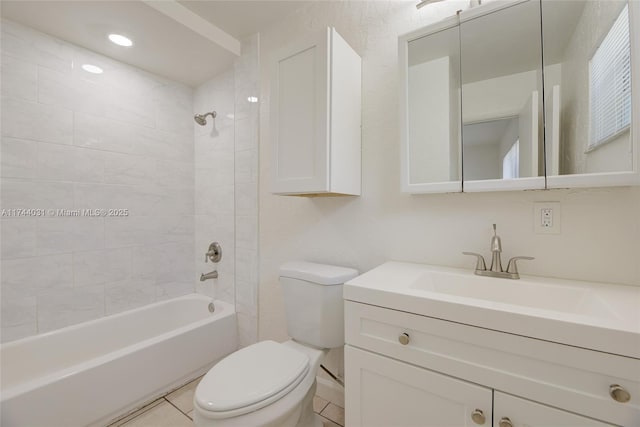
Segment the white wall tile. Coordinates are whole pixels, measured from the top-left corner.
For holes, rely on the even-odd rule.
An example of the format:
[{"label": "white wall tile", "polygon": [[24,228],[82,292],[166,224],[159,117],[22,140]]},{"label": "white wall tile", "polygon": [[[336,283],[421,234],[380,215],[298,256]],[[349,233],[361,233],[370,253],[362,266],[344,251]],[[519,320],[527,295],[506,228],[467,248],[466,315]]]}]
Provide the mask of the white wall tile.
[{"label": "white wall tile", "polygon": [[103,285],[66,289],[61,289],[39,295],[37,299],[38,311],[38,332],[41,333],[67,326],[95,319],[105,315],[105,290]]},{"label": "white wall tile", "polygon": [[237,280],[249,283],[256,283],[257,279],[258,261],[258,251],[238,248],[236,250],[236,265],[237,263],[236,276]]},{"label": "white wall tile", "polygon": [[72,49],[67,43],[12,21],[3,19],[1,27],[2,35],[2,53],[26,62],[43,66],[60,71],[64,71],[71,68],[73,60]]},{"label": "white wall tile", "polygon": [[108,100],[106,106],[106,118],[140,126],[155,128],[154,103],[151,91],[147,90],[140,90],[135,87],[112,87],[108,94]]},{"label": "white wall tile", "polygon": [[104,219],[99,217],[59,217],[57,218],[46,218],[37,220],[37,254],[42,255],[88,250],[99,249],[104,247],[105,236]]},{"label": "white wall tile", "polygon": [[25,139],[64,144],[71,144],[73,140],[73,111],[59,107],[11,98],[2,98],[2,135],[15,138]]},{"label": "white wall tile", "polygon": [[254,149],[241,151],[235,153],[235,183],[253,183],[257,182],[258,172],[258,152]]},{"label": "white wall tile", "polygon": [[67,183],[55,183],[43,181],[26,181],[3,178],[1,184],[2,196],[1,194],[2,205],[4,209],[13,209],[17,208],[34,209],[71,209],[74,204],[73,199],[73,184]]},{"label": "white wall tile", "polygon": [[193,187],[195,179],[194,165],[193,162],[181,162],[173,160],[157,160],[156,184],[163,186],[178,187]]},{"label": "white wall tile", "polygon": [[18,98],[30,101],[37,101],[37,66],[6,55],[2,54],[1,58],[2,62],[1,73],[2,94],[6,97]]},{"label": "white wall tile", "polygon": [[2,178],[17,178],[32,179],[37,176],[37,142],[25,140],[3,137],[0,149],[0,157],[1,165],[0,170]]},{"label": "white wall tile", "polygon": [[238,279],[236,282],[236,291],[237,311],[245,314],[257,316],[257,288],[256,283],[251,283]]},{"label": "white wall tile", "polygon": [[39,143],[37,147],[37,177],[42,180],[53,181],[94,182],[101,182],[104,180],[105,168],[105,154],[96,150],[92,150],[70,146],[44,143]]},{"label": "white wall tile", "polygon": [[95,285],[110,282],[115,282],[122,281],[132,276],[132,248],[117,248],[100,250],[75,252],[73,255],[74,285],[79,286]]},{"label": "white wall tile", "polygon": [[192,91],[190,88],[180,84],[170,84],[157,87],[154,91],[156,127],[160,129],[174,132],[187,133],[192,132],[194,123],[193,118],[193,100]]},{"label": "white wall tile", "polygon": [[63,289],[72,287],[73,283],[72,254],[66,254],[14,259],[2,260],[2,300],[7,302],[14,299],[32,297],[46,291]]},{"label": "white wall tile", "polygon": [[16,218],[12,219],[3,219],[1,223],[1,237],[2,259],[30,257],[36,255],[36,224],[37,220],[33,218]]},{"label": "white wall tile", "polygon": [[152,303],[156,301],[156,288],[152,280],[134,279],[129,279],[105,284],[105,301],[106,315],[109,315],[136,308]]},{"label": "white wall tile", "polygon": [[195,255],[193,241],[187,241],[185,242],[169,243],[158,246],[155,259],[156,284],[170,283],[175,282],[187,282],[194,276],[194,269],[193,260]]},{"label": "white wall tile", "polygon": [[191,293],[195,292],[195,287],[192,281],[186,281],[184,282],[176,282],[164,283],[156,285],[156,299],[159,301],[174,298]]},{"label": "white wall tile", "polygon": [[88,148],[125,153],[129,153],[133,152],[140,132],[135,126],[124,123],[117,122],[103,117],[84,113],[74,112],[74,145]]},{"label": "white wall tile", "polygon": [[36,297],[28,297],[26,298],[18,298],[9,300],[3,299],[0,312],[0,322],[2,326],[1,332],[2,342],[7,342],[35,334],[37,331],[37,323],[36,314],[37,312]]},{"label": "white wall tile", "polygon": [[236,202],[235,206],[237,215],[242,216],[255,215],[257,212],[257,184],[253,183],[236,183]]},{"label": "white wall tile", "polygon": [[[83,78],[79,73],[89,74],[82,71],[72,70],[71,69],[65,72],[59,72],[43,67],[39,67],[38,72],[38,101],[43,104],[50,104],[78,112],[86,113],[98,116],[105,116],[109,100],[109,89],[97,82],[93,82]],[[74,64],[76,68],[80,64]]]},{"label": "white wall tile", "polygon": [[251,216],[236,216],[236,247],[240,249],[258,250],[258,224],[257,211],[256,214]]},{"label": "white wall tile", "polygon": [[116,153],[105,153],[104,180],[106,183],[117,184],[140,185],[151,185],[155,183],[157,174],[157,164],[155,159]]},{"label": "white wall tile", "polygon": [[196,169],[196,180],[195,213],[203,215],[234,215],[234,185],[214,187],[208,187],[205,182],[200,184],[204,178],[200,171]]}]

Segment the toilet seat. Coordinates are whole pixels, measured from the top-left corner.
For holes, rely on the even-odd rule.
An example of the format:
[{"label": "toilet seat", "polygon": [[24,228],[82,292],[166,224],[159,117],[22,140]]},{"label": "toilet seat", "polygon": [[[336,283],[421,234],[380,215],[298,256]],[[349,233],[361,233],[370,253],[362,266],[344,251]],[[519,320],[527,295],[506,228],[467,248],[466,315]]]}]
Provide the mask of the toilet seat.
[{"label": "toilet seat", "polygon": [[227,418],[242,415],[262,408],[285,396],[301,382],[309,370],[309,356],[288,346],[271,341],[262,341],[231,354],[214,366],[200,382],[195,398],[196,405],[208,414],[209,418]]}]

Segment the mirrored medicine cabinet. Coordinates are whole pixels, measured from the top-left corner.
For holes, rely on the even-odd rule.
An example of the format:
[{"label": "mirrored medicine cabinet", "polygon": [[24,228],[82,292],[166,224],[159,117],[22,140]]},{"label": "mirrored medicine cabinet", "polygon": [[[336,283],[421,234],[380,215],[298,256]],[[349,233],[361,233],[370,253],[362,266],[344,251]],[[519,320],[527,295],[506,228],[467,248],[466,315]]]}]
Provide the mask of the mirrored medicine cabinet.
[{"label": "mirrored medicine cabinet", "polygon": [[640,3],[626,0],[496,0],[399,37],[402,192],[412,193],[500,191],[532,189],[640,185],[638,138],[640,119],[633,120],[640,110]]}]

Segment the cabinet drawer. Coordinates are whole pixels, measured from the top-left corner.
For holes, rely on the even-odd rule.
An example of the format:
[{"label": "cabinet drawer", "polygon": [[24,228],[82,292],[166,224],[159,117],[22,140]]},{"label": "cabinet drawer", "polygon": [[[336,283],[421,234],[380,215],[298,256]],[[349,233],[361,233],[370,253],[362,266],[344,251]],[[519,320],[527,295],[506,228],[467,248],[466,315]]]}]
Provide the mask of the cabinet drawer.
[{"label": "cabinet drawer", "polygon": [[[459,378],[549,405],[612,423],[625,426],[640,426],[640,360],[510,334],[354,302],[345,301],[346,344],[365,349]],[[610,385],[620,385],[631,394],[631,400],[620,404],[609,395]],[[399,341],[402,334],[408,334],[408,341],[405,345]]]}]

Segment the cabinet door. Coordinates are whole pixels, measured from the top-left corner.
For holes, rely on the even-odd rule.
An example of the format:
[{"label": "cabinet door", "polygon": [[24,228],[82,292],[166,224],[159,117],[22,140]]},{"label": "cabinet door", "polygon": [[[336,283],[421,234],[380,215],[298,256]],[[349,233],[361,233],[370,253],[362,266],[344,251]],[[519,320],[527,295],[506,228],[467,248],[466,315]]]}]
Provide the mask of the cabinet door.
[{"label": "cabinet door", "polygon": [[272,148],[272,192],[279,194],[296,194],[328,191],[328,178],[327,167],[328,155],[329,63],[328,59],[330,33],[328,29],[321,36],[301,41],[278,51],[273,55],[271,63],[270,113],[271,119],[270,128]]},{"label": "cabinet door", "polygon": [[598,421],[558,409],[496,391],[494,393],[494,427],[606,427],[604,426],[613,427],[613,425]]},{"label": "cabinet door", "polygon": [[[350,427],[431,427],[456,427],[484,425],[490,426],[492,418],[492,390],[382,356],[346,345],[345,350],[345,365],[346,387],[345,391],[346,409],[346,424]],[[482,411],[485,421],[476,423],[472,419],[473,411]]]}]

